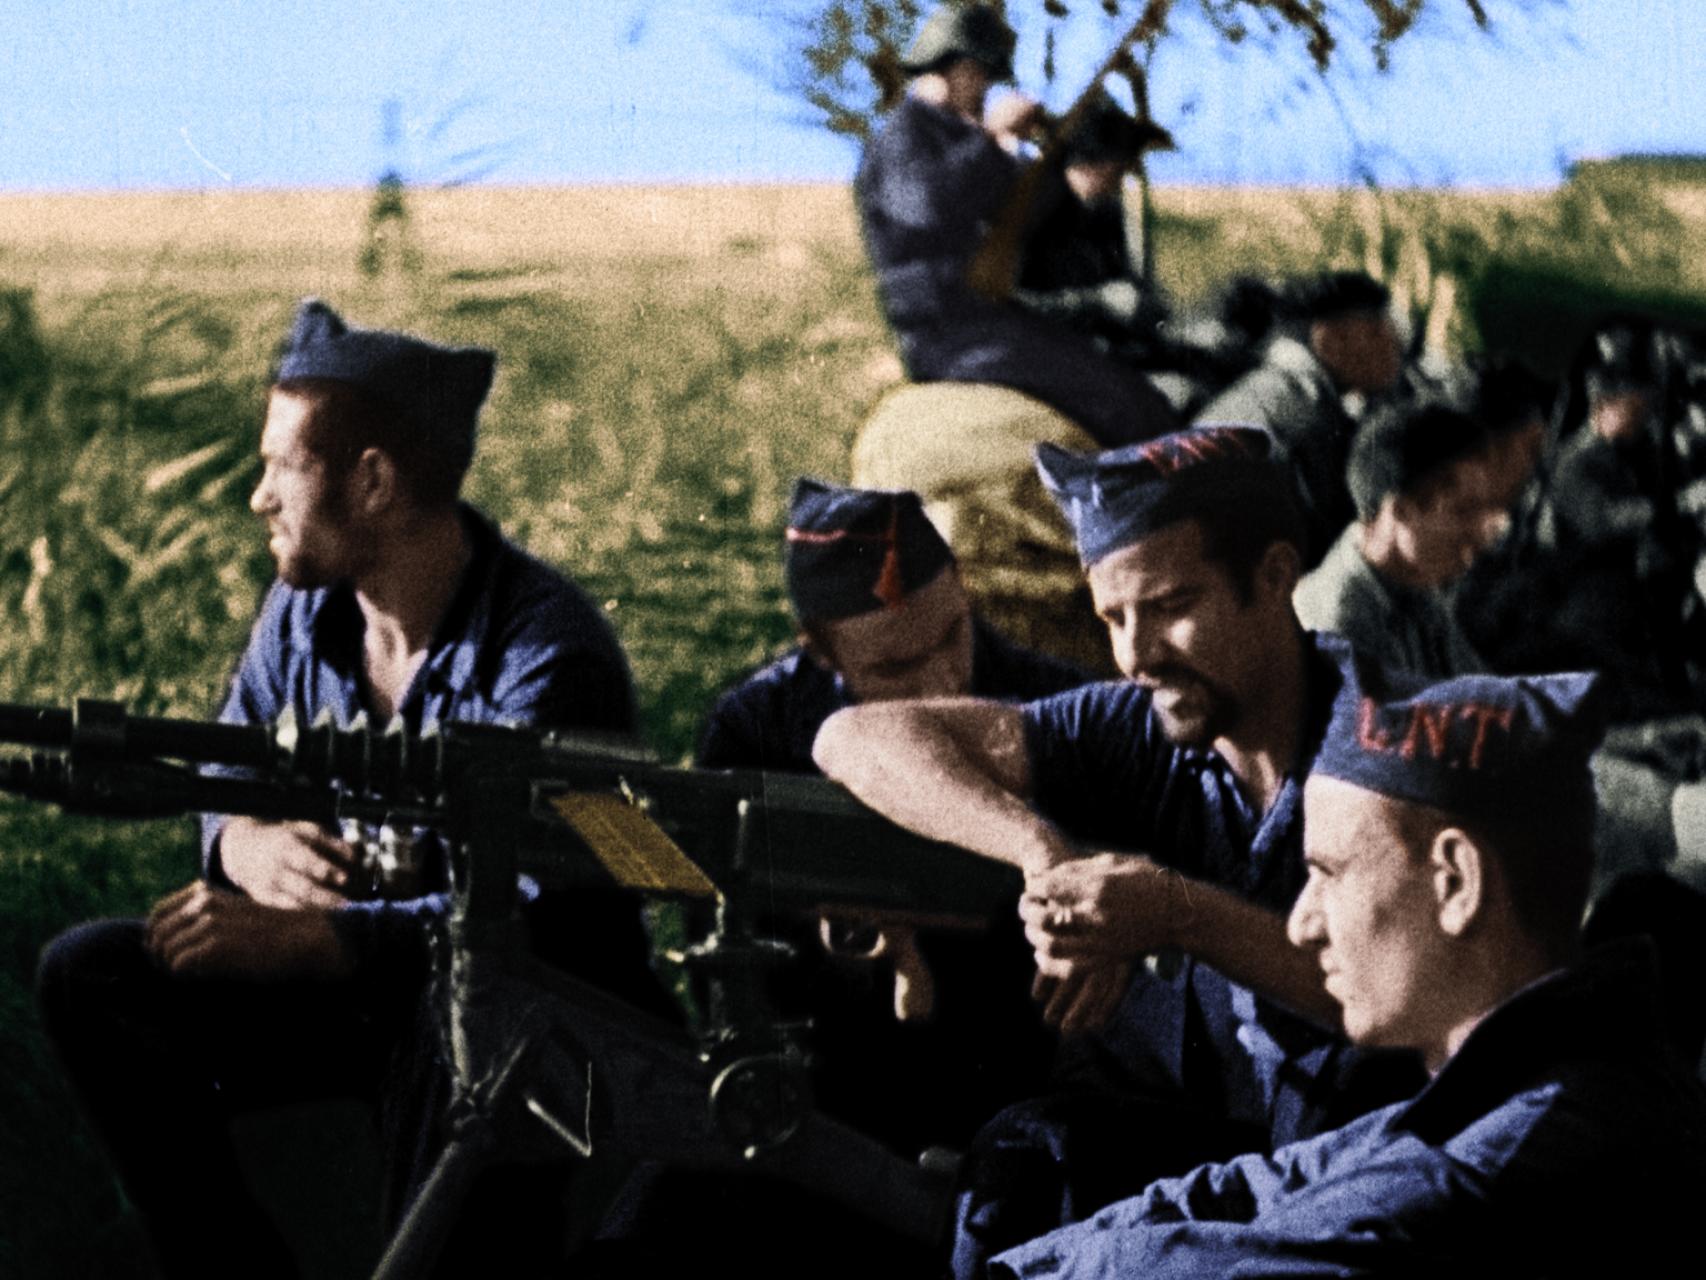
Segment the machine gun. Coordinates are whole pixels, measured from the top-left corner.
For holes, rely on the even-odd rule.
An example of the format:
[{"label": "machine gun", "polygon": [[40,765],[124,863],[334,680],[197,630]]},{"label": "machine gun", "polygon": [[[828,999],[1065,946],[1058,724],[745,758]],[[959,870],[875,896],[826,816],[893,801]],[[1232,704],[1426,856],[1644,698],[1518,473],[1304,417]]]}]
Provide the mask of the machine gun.
[{"label": "machine gun", "polygon": [[[759,1170],[805,1185],[917,1240],[935,1236],[944,1200],[942,1181],[811,1107],[802,1026],[779,1022],[766,999],[766,975],[791,954],[786,944],[759,935],[761,917],[781,910],[841,914],[941,925],[980,925],[1010,910],[1020,887],[1017,872],[902,831],[823,779],[748,771],[712,772],[664,766],[623,738],[450,723],[417,734],[322,718],[305,727],[288,715],[269,727],[133,716],[117,703],[80,699],[71,710],[0,704],[0,741],[32,750],[0,761],[0,789],[89,813],[135,818],[210,812],[335,825],[352,820],[391,831],[430,828],[445,842],[450,890],[438,937],[434,1008],[452,1078],[448,1144],[389,1245],[377,1276],[421,1275],[434,1262],[471,1176],[492,1156],[604,1150],[691,1165]],[[716,927],[681,958],[704,982],[707,1015],[695,1035],[532,960],[520,939],[518,877],[525,872],[546,887],[619,886],[650,896],[714,902]]]}]

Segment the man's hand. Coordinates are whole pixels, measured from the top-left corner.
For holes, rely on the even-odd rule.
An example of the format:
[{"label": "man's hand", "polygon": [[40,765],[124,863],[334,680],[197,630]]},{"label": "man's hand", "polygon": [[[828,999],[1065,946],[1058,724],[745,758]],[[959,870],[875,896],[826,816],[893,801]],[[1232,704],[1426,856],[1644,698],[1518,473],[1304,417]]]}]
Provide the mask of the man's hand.
[{"label": "man's hand", "polygon": [[1040,971],[1033,983],[1032,996],[1043,1005],[1043,1018],[1049,1024],[1058,1027],[1063,1035],[1073,1035],[1098,1029],[1112,1017],[1131,981],[1132,963],[1087,961],[1058,964],[1054,976]]},{"label": "man's hand", "polygon": [[874,929],[850,925],[847,921],[825,917],[818,920],[821,945],[832,955],[870,961],[887,958],[892,960],[894,977],[893,1006],[896,1019],[902,1022],[927,1021],[934,1011],[934,978],[917,944],[916,930],[904,925],[891,925]]},{"label": "man's hand", "polygon": [[1183,877],[1143,856],[1106,853],[1059,863],[1052,868],[1028,875],[1020,911],[1042,975],[1058,977],[1075,970],[1082,960],[1127,961],[1178,943],[1188,921],[1187,885]]},{"label": "man's hand", "polygon": [[157,960],[173,974],[233,978],[330,978],[348,975],[354,964],[336,933],[327,912],[317,908],[286,909],[262,904],[198,880],[159,901],[147,921],[147,947]]},{"label": "man's hand", "polygon": [[358,856],[350,845],[311,822],[267,822],[245,817],[232,817],[220,833],[219,859],[227,877],[259,904],[280,908],[334,907],[357,896],[354,891]]},{"label": "man's hand", "polygon": [[1038,102],[1020,93],[1008,93],[993,100],[985,110],[984,127],[1000,144],[1009,149],[1014,149],[1034,132],[1043,117],[1043,106]]}]

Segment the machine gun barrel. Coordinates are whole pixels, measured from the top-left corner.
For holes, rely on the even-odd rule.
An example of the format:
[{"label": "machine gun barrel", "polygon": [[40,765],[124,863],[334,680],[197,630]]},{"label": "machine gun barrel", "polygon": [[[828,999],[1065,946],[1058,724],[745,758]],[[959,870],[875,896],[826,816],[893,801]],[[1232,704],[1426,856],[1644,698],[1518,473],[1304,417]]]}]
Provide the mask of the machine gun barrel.
[{"label": "machine gun barrel", "polygon": [[[359,721],[343,728],[324,717],[304,726],[288,714],[271,726],[130,715],[119,703],[82,699],[69,709],[0,703],[0,741],[36,750],[32,758],[0,762],[0,788],[85,811],[132,817],[210,812],[331,822],[343,816],[438,828],[453,839],[492,819],[492,804],[527,808],[514,823],[517,866],[547,884],[626,883],[643,891],[671,894],[669,886],[626,879],[646,852],[630,838],[637,827],[656,830],[723,892],[754,885],[778,909],[840,911],[947,925],[980,925],[1011,910],[1020,882],[1013,870],[906,832],[859,803],[840,786],[821,778],[750,771],[711,771],[665,766],[628,738],[451,722],[410,734],[397,725],[381,730]],[[578,798],[620,801],[630,839],[608,833],[611,805],[595,814],[597,831],[575,818]],[[743,800],[754,825],[746,865],[733,865],[734,832]]]}]

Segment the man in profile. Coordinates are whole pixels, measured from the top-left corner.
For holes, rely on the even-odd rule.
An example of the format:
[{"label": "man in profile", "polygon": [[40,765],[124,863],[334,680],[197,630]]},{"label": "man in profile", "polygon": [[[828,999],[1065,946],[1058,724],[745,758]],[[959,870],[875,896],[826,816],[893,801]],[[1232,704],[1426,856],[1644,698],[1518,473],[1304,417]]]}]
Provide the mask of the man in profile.
[{"label": "man in profile", "polygon": [[[317,1097],[354,1097],[387,1103],[388,1129],[396,1130],[395,1102],[418,1107],[433,1048],[417,1043],[417,1003],[428,972],[428,923],[445,909],[444,851],[431,832],[413,832],[412,855],[384,871],[348,834],[308,824],[210,815],[203,820],[203,877],[159,902],[147,920],[94,921],[65,933],[45,949],[38,978],[44,1022],[169,1275],[289,1275],[293,1265],[279,1232],[248,1191],[227,1132],[230,1118],[246,1110]],[[447,720],[631,731],[635,705],[626,662],[603,616],[569,581],[504,539],[487,519],[457,499],[496,359],[485,349],[451,349],[399,333],[349,327],[321,301],[300,307],[269,396],[253,510],[265,522],[277,570],[219,716],[226,724],[267,724],[288,710],[304,725],[326,712],[339,724],[400,721],[413,733]],[[548,956],[588,979],[650,1001],[643,932],[633,903],[592,894],[535,905]],[[406,1191],[431,1151],[430,1134],[393,1130],[394,1196]]]},{"label": "man in profile", "polygon": [[1419,1051],[1432,1079],[1415,1098],[1275,1152],[1206,1165],[997,1257],[993,1276],[1421,1275],[1556,1276],[1671,1273],[1695,1246],[1695,1220],[1706,1189],[1706,1093],[1664,1034],[1651,948],[1629,940],[1583,952],[1579,928],[1591,871],[1594,788],[1588,761],[1600,729],[1592,676],[1465,677],[1433,685],[1358,667],[1346,681],[1304,792],[1308,880],[1288,919],[1290,939],[1317,962],[1353,1043]]}]

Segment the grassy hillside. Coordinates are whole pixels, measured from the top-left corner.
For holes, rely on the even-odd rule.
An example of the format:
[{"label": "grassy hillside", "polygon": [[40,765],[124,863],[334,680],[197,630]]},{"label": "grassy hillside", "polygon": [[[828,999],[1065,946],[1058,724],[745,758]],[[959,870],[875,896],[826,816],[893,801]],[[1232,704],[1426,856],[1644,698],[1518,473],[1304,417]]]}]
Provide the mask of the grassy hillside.
[{"label": "grassy hillside", "polygon": [[[270,571],[263,538],[247,510],[268,362],[299,297],[319,293],[355,320],[496,347],[502,359],[469,491],[516,538],[581,581],[608,610],[633,661],[649,735],[667,757],[684,756],[713,693],[788,640],[778,561],[784,496],[796,473],[844,477],[853,430],[878,396],[901,377],[864,269],[845,188],[460,190],[410,196],[416,271],[360,275],[369,195],[357,192],[0,197],[0,643],[0,700],[64,701],[80,693],[117,697],[146,712],[211,713]],[[195,872],[187,828],[86,822],[0,801],[0,1275],[122,1275],[129,1230],[113,1186],[47,1060],[27,989],[37,949],[78,919],[135,912]],[[1231,272],[1369,263],[1400,280],[1418,306],[1437,296],[1437,268],[1553,239],[1567,210],[1541,195],[1435,196],[1163,191],[1158,256],[1167,287],[1189,299]],[[1645,205],[1664,236],[1667,213],[1698,245],[1701,210]],[[1676,241],[1673,277],[1699,289],[1702,258]],[[1627,210],[1587,203],[1574,224],[1585,238]]]}]

